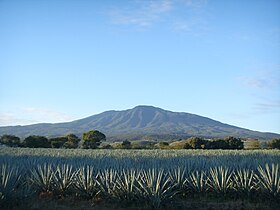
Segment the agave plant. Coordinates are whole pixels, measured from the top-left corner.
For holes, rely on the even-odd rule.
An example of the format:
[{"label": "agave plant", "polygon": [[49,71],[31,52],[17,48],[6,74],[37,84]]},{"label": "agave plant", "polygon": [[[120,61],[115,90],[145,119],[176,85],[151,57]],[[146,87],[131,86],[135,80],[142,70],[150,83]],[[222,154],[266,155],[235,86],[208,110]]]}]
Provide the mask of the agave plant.
[{"label": "agave plant", "polygon": [[17,197],[16,196],[20,181],[21,181],[21,176],[18,171],[17,169],[8,167],[6,164],[3,164],[0,168],[0,201],[7,201],[15,197]]},{"label": "agave plant", "polygon": [[162,204],[165,201],[170,199],[174,197],[178,191],[177,191],[175,187],[177,187],[171,181],[170,177],[166,174],[165,175],[164,170],[160,169],[158,170],[154,168],[146,171],[142,171],[139,181],[142,197],[147,200],[150,205],[155,208],[159,208]]},{"label": "agave plant", "polygon": [[123,170],[121,174],[117,180],[116,185],[116,189],[117,189],[115,194],[116,196],[119,200],[134,201],[139,197],[140,191],[138,181],[139,183],[139,175],[140,175],[139,171],[133,170],[135,169],[132,169],[128,170]]},{"label": "agave plant", "polygon": [[258,170],[259,174],[255,176],[259,182],[259,185],[262,191],[263,191],[269,195],[273,196],[274,197],[279,197],[280,195],[280,180],[279,165],[277,164],[272,164],[270,168],[268,164],[266,164],[264,168],[260,166],[259,165]]},{"label": "agave plant", "polygon": [[72,166],[65,164],[61,165],[58,165],[56,169],[56,171],[53,178],[54,182],[55,191],[60,195],[63,196],[70,190],[73,184],[77,171],[74,171]]},{"label": "agave plant", "polygon": [[114,199],[118,198],[118,191],[117,184],[119,181],[119,175],[115,169],[107,169],[98,173],[97,182],[98,188],[99,186],[100,191],[103,195],[112,199]]},{"label": "agave plant", "polygon": [[186,169],[185,167],[183,168],[178,167],[178,168],[171,170],[169,172],[170,181],[175,184],[176,188],[180,191],[183,192],[185,189],[187,180],[186,177]]},{"label": "agave plant", "polygon": [[221,166],[219,167],[211,168],[209,172],[208,183],[209,187],[216,193],[225,195],[231,189],[233,185],[232,179],[232,174],[229,170],[228,168],[225,168]]},{"label": "agave plant", "polygon": [[193,193],[203,193],[207,191],[208,189],[208,180],[206,175],[204,171],[194,171],[196,172],[192,172],[186,180],[186,185],[189,190]]},{"label": "agave plant", "polygon": [[41,166],[42,165],[38,165],[36,169],[31,170],[31,174],[30,181],[35,190],[41,192],[52,192],[54,187],[54,183],[53,180],[55,172],[54,172],[52,164],[44,164]]},{"label": "agave plant", "polygon": [[233,173],[233,189],[239,193],[244,195],[250,196],[253,191],[256,190],[256,180],[254,174],[255,173],[251,170],[245,169],[240,169]]},{"label": "agave plant", "polygon": [[77,190],[79,195],[89,198],[93,198],[95,196],[99,193],[99,190],[97,184],[97,176],[94,172],[93,167],[89,166],[84,166],[80,168],[76,173],[74,184],[74,186]]}]

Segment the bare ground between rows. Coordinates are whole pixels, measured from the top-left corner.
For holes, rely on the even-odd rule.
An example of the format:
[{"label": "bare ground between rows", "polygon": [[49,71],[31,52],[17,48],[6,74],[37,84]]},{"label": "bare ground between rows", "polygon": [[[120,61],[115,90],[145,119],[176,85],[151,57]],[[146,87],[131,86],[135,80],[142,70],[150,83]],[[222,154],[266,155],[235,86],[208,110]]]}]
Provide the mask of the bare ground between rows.
[{"label": "bare ground between rows", "polygon": [[[129,203],[116,202],[101,200],[97,201],[87,200],[80,200],[76,198],[72,198],[68,198],[60,199],[42,199],[38,198],[30,200],[20,203],[15,203],[6,205],[1,207],[1,209],[14,210],[50,210],[90,210],[88,209],[97,210],[142,210],[157,209],[143,203]],[[280,210],[280,202],[275,200],[253,201],[236,199],[238,200],[233,200],[201,198],[187,198],[185,199],[178,199],[174,201],[170,202],[166,202],[160,209],[165,210],[175,210],[179,209],[186,210],[252,210]]]}]

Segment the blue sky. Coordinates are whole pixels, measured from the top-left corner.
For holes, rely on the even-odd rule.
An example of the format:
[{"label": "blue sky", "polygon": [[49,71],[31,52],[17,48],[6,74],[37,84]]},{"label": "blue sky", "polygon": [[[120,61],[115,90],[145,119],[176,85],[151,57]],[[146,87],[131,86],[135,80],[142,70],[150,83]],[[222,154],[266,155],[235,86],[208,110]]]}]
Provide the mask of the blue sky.
[{"label": "blue sky", "polygon": [[193,113],[234,125],[254,130],[275,132],[280,133],[280,0],[227,0],[122,0],[118,1],[102,0],[91,1],[87,0],[0,0],[0,126],[11,125],[22,125],[43,122],[60,122],[74,120],[109,110],[121,110],[131,108],[137,105],[151,105],[169,110]]}]

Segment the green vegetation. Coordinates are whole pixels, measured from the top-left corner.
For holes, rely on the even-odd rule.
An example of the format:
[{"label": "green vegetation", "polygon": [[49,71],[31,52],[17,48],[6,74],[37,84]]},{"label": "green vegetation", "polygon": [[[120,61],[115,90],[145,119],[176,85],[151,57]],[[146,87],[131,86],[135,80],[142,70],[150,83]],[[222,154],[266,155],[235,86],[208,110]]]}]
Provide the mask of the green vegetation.
[{"label": "green vegetation", "polygon": [[229,137],[222,139],[204,140],[206,139],[196,137],[192,137],[192,138],[187,139],[184,145],[184,149],[243,149],[244,147],[242,140],[240,138],[230,137]]},{"label": "green vegetation", "polygon": [[82,147],[85,149],[96,149],[101,143],[101,141],[105,141],[106,140],[106,136],[102,133],[96,130],[92,130],[83,134],[83,143]]},{"label": "green vegetation", "polygon": [[16,136],[12,135],[3,135],[2,137],[1,135],[0,142],[1,143],[11,147],[18,147],[20,144],[20,138]]},{"label": "green vegetation", "polygon": [[[1,144],[11,147],[18,147],[39,148],[61,148],[74,149],[79,147],[80,140],[76,135],[72,134],[67,134],[69,135],[52,138],[49,138],[42,136],[31,135],[26,138],[21,142],[19,137],[12,135],[5,135],[1,136],[0,141]],[[101,141],[105,141],[106,140],[106,136],[102,133],[98,131],[94,130],[93,130],[83,134],[83,141],[82,148],[91,149],[96,149],[101,143]]]},{"label": "green vegetation", "polygon": [[[73,134],[52,138],[32,135],[21,141],[18,137],[11,135],[3,135],[0,139],[0,143],[9,147],[0,147],[0,208],[18,209],[23,207],[32,208],[31,203],[38,202],[42,200],[55,202],[61,199],[73,199],[79,201],[91,201],[104,203],[111,203],[112,208],[119,208],[121,204],[133,209],[140,205],[145,209],[158,209],[162,208],[175,209],[194,208],[185,203],[203,200],[205,202],[217,199],[234,201],[245,200],[258,204],[265,199],[274,207],[279,208],[280,192],[280,156],[279,149],[280,139],[274,139],[266,143],[268,150],[256,150],[265,144],[255,139],[244,140],[239,138],[229,137],[222,139],[206,139],[198,137],[193,137],[181,140],[168,142],[164,141],[124,141],[116,143],[104,143],[106,136],[97,130],[92,130],[83,134],[81,139]],[[252,150],[244,150],[244,141],[247,148]],[[173,207],[174,202],[180,206]]]},{"label": "green vegetation", "polygon": [[181,202],[191,199],[220,199],[224,200],[253,199],[252,202],[262,202],[264,198],[272,205],[279,207],[280,191],[280,173],[279,169],[280,155],[279,150],[157,150],[96,150],[70,149],[66,150],[43,148],[0,148],[0,171],[1,175],[0,190],[1,195],[0,204],[2,208],[10,207],[21,208],[22,202],[28,206],[36,199],[46,200],[68,199],[98,201],[104,204],[109,202],[113,205],[125,205],[133,207],[140,205],[145,209],[173,208],[171,203]]},{"label": "green vegetation", "polygon": [[62,148],[65,143],[67,142],[67,138],[65,137],[55,137],[57,138],[53,138],[49,139],[49,141],[51,145],[52,148]]},{"label": "green vegetation", "polygon": [[127,140],[126,140],[122,142],[121,147],[123,149],[131,149],[131,142]]},{"label": "green vegetation", "polygon": [[280,149],[280,139],[275,139],[271,140],[269,143],[268,141],[269,148],[274,149]]},{"label": "green vegetation", "polygon": [[68,134],[68,135],[62,137],[58,137],[49,139],[49,141],[51,145],[52,148],[71,148],[73,149],[78,147],[79,145],[80,140],[76,135],[72,134]]},{"label": "green vegetation", "polygon": [[[223,199],[227,200],[246,199],[253,199],[253,202],[261,202],[264,198],[276,206],[280,198],[280,173],[279,169],[280,159],[280,153],[276,150],[165,150],[94,150],[70,149],[66,150],[37,148],[0,148],[0,171],[1,175],[0,192],[0,205],[3,209],[7,207],[20,208],[23,200],[49,199],[53,200],[71,198],[79,201],[84,200],[98,200],[102,203],[124,204],[133,207],[141,205],[144,209],[173,208],[170,204],[175,201],[182,201],[190,199]],[[168,146],[167,143],[161,146]]]},{"label": "green vegetation", "polygon": [[79,144],[80,140],[81,141],[76,135],[72,134],[67,134],[69,135],[66,135],[67,140],[64,144],[64,147],[66,148],[75,149],[73,148],[78,148]]},{"label": "green vegetation", "polygon": [[34,136],[30,136],[24,139],[23,144],[24,146],[32,148],[50,148],[51,146],[51,145],[47,138],[43,136],[38,136],[32,135]]},{"label": "green vegetation", "polygon": [[238,149],[236,150],[245,149],[280,149],[280,139],[274,139],[270,141],[260,141],[256,139],[243,139],[234,137],[230,137],[215,139],[207,139],[199,137],[191,137],[183,140],[161,141],[148,140],[142,141],[132,140],[134,141],[125,140],[121,142],[109,142],[105,144],[104,143],[106,140],[106,136],[98,130],[92,130],[87,132],[82,135],[82,140],[74,134],[69,134],[65,136],[56,137],[47,139],[46,137],[42,136],[37,136],[33,135],[26,138],[21,142],[20,138],[16,136],[12,135],[5,135],[1,136],[0,140],[0,144],[12,147],[46,148],[59,148],[74,149],[78,148],[89,149]]}]

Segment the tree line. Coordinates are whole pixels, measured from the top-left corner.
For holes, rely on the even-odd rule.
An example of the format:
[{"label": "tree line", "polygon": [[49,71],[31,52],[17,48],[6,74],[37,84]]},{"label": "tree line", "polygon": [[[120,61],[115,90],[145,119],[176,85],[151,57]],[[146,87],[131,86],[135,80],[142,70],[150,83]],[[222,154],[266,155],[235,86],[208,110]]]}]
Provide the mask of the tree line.
[{"label": "tree line", "polygon": [[[126,140],[114,145],[115,146],[110,145],[106,145],[101,148],[108,149],[230,149],[240,150],[243,149],[261,149],[261,146],[245,147],[244,142],[250,141],[247,139],[243,139],[230,136],[230,137],[221,138],[217,139],[206,139],[199,137],[191,137],[186,139],[168,142],[166,141],[162,141],[154,143],[149,143],[145,145],[140,145],[136,143]],[[280,139],[273,139],[273,140],[265,142],[266,146],[265,149],[280,149]],[[255,138],[254,141],[260,143]]]},{"label": "tree line", "polygon": [[168,148],[175,149],[280,149],[280,139],[273,139],[269,141],[265,141],[261,142],[259,140],[255,139],[243,139],[230,136],[230,137],[221,138],[217,139],[205,139],[198,137],[193,137],[180,141],[174,142],[178,144],[165,142],[161,142],[159,143],[159,147],[164,149]]},{"label": "tree line", "polygon": [[93,149],[98,148],[102,141],[106,141],[106,136],[102,132],[95,130],[91,130],[82,134],[82,141],[80,138],[73,134],[69,134],[65,136],[58,137],[52,138],[48,138],[44,136],[33,135],[26,137],[23,141],[18,137],[14,135],[5,135],[1,136],[0,141],[0,143],[11,147],[17,147],[40,148],[63,148],[74,149],[80,147],[86,149]]},{"label": "tree line", "polygon": [[[82,139],[73,134],[69,134],[65,136],[50,138],[43,136],[32,135],[27,137],[22,141],[19,137],[12,135],[4,135],[0,137],[0,143],[12,147],[17,147],[40,148],[64,148],[73,149],[77,148],[90,149],[95,149],[99,148],[106,149],[244,149],[244,141],[240,138],[232,137],[228,137],[221,139],[204,139],[200,137],[192,137],[184,140],[172,142],[168,142],[162,141],[157,143],[145,145],[139,145],[126,140],[120,143],[114,145],[112,144],[108,144],[100,146],[103,141],[106,141],[106,135],[96,130],[92,130],[84,133],[83,132]],[[280,149],[280,139],[274,139],[267,142],[267,149]],[[259,149],[259,142],[256,140],[250,141],[252,145],[248,149]]]},{"label": "tree line", "polygon": [[227,137],[223,139],[209,140],[198,137],[192,137],[188,139],[187,139],[184,145],[184,149],[243,149],[244,147],[243,141],[239,138],[233,137]]}]

